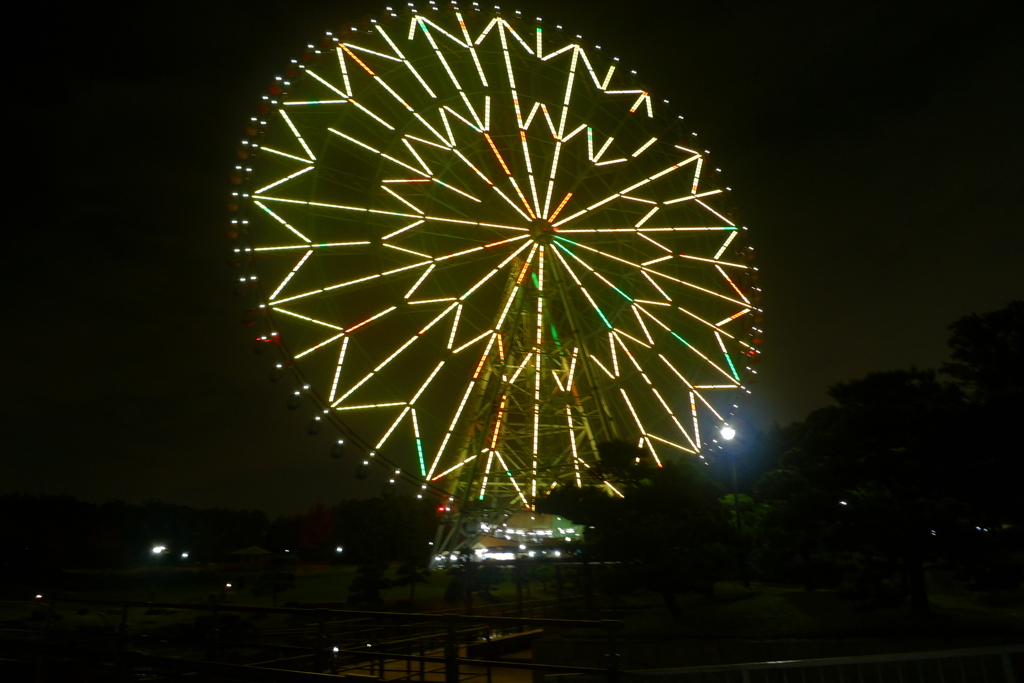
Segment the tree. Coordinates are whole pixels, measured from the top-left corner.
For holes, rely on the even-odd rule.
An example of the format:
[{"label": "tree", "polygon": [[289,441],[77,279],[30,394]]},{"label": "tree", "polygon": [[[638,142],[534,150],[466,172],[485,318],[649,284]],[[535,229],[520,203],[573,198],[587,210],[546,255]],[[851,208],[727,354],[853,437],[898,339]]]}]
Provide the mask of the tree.
[{"label": "tree", "polygon": [[974,314],[961,318],[950,325],[950,337],[951,361],[944,364],[942,370],[959,381],[973,401],[988,406],[1010,403],[1019,406],[1024,399],[1024,301],[1017,300],[998,311],[980,315]]},{"label": "tree", "polygon": [[781,470],[769,477],[766,487],[789,521],[797,524],[793,535],[803,543],[806,557],[827,550],[856,556],[862,567],[867,558],[876,558],[872,572],[885,565],[897,570],[909,593],[915,614],[928,612],[924,567],[939,557],[943,544],[936,538],[963,524],[966,502],[962,494],[963,467],[969,439],[963,428],[964,396],[957,386],[938,381],[933,371],[913,370],[872,373],[862,379],[834,385],[828,393],[838,404],[814,411],[805,421],[791,428],[792,446],[783,457]]},{"label": "tree", "polygon": [[428,583],[431,575],[429,570],[421,562],[414,558],[408,560],[397,568],[394,584],[398,586],[410,586],[410,605],[414,600],[415,588],[417,583]]},{"label": "tree", "polygon": [[659,467],[633,443],[621,441],[599,445],[600,462],[595,473],[624,493],[624,497],[612,496],[603,488],[592,486],[558,488],[538,503],[538,511],[560,515],[588,527],[585,537],[587,551],[594,557],[622,563],[628,583],[659,593],[675,617],[681,615],[675,597],[677,593],[695,591],[711,594],[714,582],[722,577],[728,562],[728,545],[731,533],[726,510],[720,501],[721,490],[692,459]]},{"label": "tree", "polygon": [[388,567],[383,563],[375,563],[360,566],[348,589],[348,603],[355,605],[367,604],[373,606],[378,606],[384,602],[379,591],[392,587],[394,582],[383,577]]},{"label": "tree", "polygon": [[972,476],[964,478],[963,485],[976,512],[983,513],[976,526],[1000,530],[1012,525],[1019,535],[1024,524],[1024,498],[1019,493],[1018,457],[1020,437],[1016,427],[1024,410],[1024,301],[1018,300],[995,312],[965,316],[950,325],[951,360],[942,368],[963,390],[969,402],[961,420],[972,435],[970,453]]}]

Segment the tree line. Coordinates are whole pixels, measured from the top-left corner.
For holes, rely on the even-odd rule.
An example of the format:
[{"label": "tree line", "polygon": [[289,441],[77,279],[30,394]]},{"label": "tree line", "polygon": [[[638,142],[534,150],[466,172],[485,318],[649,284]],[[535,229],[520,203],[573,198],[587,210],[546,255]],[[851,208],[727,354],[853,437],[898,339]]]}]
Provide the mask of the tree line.
[{"label": "tree line", "polygon": [[155,501],[134,505],[119,501],[95,504],[67,496],[0,494],[0,575],[37,577],[65,569],[111,569],[153,565],[153,547],[164,546],[158,562],[163,566],[194,566],[230,560],[230,552],[255,545],[295,561],[365,563],[405,560],[417,553],[426,556],[437,525],[433,506],[411,496],[343,501],[333,507],[317,504],[305,513],[284,516],[271,520],[265,512],[257,510],[200,509]]},{"label": "tree line", "polygon": [[741,429],[735,440],[715,439],[704,461],[691,459],[657,468],[633,442],[604,443],[595,477],[612,482],[627,495],[613,498],[599,485],[554,490],[539,508],[587,525],[586,549],[597,558],[621,561],[622,585],[656,590],[673,610],[677,592],[712,591],[715,581],[729,578],[803,584],[806,588],[837,587],[850,595],[894,602],[908,601],[916,613],[928,612],[927,571],[944,570],[974,590],[990,592],[1013,589],[1021,585],[1024,544],[1024,497],[1021,493],[1019,417],[1024,413],[1024,301],[1015,301],[1000,311],[964,317],[950,325],[950,360],[940,368],[882,371],[829,388],[832,404],[813,411],[804,420],[763,434]]}]

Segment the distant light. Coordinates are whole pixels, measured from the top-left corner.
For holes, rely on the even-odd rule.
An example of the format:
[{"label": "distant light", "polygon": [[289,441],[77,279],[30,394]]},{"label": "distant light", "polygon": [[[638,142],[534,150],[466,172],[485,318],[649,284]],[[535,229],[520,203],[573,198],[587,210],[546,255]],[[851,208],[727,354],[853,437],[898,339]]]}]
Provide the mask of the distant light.
[{"label": "distant light", "polygon": [[162,545],[158,546],[154,546],[152,549],[152,553],[157,554],[163,553],[166,549],[166,547]]},{"label": "distant light", "polygon": [[42,599],[43,597],[43,595],[41,594],[36,594],[35,598],[38,599]]},{"label": "distant light", "polygon": [[847,506],[849,504],[845,501],[839,501],[839,504],[843,506]]},{"label": "distant light", "polygon": [[184,551],[181,555],[181,558],[187,558],[189,557],[189,553],[185,552]]},{"label": "distant light", "polygon": [[338,546],[337,548],[336,546],[336,552],[339,553],[343,552],[343,548],[342,546]]},{"label": "distant light", "polygon": [[334,646],[333,649],[334,652],[339,652],[339,648],[338,646]]},{"label": "distant light", "polygon": [[226,583],[226,588],[231,588],[232,586],[232,584],[230,583]]},{"label": "distant light", "polygon": [[736,430],[728,426],[724,426],[720,431],[722,438],[726,440],[732,440],[736,435]]},{"label": "distant light", "polygon": [[524,544],[520,544],[519,547],[521,550],[525,550],[526,549],[526,545]]},{"label": "distant light", "polygon": [[554,556],[559,557],[560,557],[561,554],[560,551],[556,551],[558,550],[554,551]]}]

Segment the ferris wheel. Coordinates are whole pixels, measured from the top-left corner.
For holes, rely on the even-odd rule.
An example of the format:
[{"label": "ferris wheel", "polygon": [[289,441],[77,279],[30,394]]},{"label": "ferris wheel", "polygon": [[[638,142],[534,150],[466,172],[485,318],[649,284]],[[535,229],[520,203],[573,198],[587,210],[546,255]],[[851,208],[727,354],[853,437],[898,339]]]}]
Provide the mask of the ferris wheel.
[{"label": "ferris wheel", "polygon": [[757,287],[744,229],[733,221],[727,194],[694,134],[607,51],[522,15],[432,3],[407,7],[324,36],[271,85],[241,144],[231,207],[255,316],[263,326],[257,343],[280,349],[279,367],[297,380],[291,406],[311,412],[310,432],[337,430],[333,454],[356,453],[360,477],[374,461],[386,466],[394,482],[405,481],[456,505],[496,514],[526,508],[558,485],[600,484],[619,496],[614,483],[594,479],[599,443],[618,439],[639,444],[657,464],[679,457],[698,457],[712,427],[730,419],[756,348]]}]

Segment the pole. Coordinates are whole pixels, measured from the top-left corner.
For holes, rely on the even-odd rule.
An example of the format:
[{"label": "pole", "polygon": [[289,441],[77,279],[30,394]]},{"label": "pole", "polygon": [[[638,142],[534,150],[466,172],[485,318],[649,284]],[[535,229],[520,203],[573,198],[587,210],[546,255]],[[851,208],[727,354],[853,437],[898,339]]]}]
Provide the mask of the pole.
[{"label": "pole", "polygon": [[750,584],[747,570],[744,545],[742,533],[742,519],[738,495],[738,481],[736,463],[737,455],[734,449],[731,455],[731,459],[734,506],[736,518],[738,555],[740,567],[741,579],[744,587],[749,588]]}]

